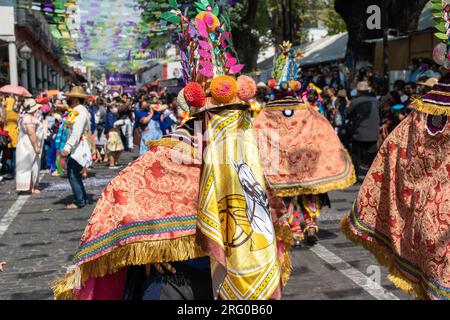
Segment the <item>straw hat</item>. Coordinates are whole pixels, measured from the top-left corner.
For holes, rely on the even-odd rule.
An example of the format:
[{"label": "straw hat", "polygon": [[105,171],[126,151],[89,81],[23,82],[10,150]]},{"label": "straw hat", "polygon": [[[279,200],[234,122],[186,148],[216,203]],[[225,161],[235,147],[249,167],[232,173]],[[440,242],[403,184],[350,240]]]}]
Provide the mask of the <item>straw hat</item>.
[{"label": "straw hat", "polygon": [[261,88],[268,89],[269,88],[264,82],[260,82],[257,84],[257,88]]},{"label": "straw hat", "polygon": [[367,81],[362,81],[357,84],[357,91],[364,92],[366,92],[370,90],[370,89],[369,85]]},{"label": "straw hat", "polygon": [[347,97],[347,91],[345,89],[341,89],[340,91],[339,89],[337,96],[340,97],[344,98]]},{"label": "straw hat", "polygon": [[27,113],[32,114],[30,113],[34,113],[41,108],[42,105],[37,103],[35,99],[30,98],[25,100],[23,106]]},{"label": "straw hat", "polygon": [[421,85],[431,88],[439,82],[439,79],[434,77],[432,77],[423,82],[422,80],[422,82],[418,82],[419,85]]},{"label": "straw hat", "polygon": [[70,92],[64,94],[65,96],[70,98],[71,97],[76,98],[87,99],[91,96],[90,95],[86,93],[82,86],[75,86],[77,87],[73,87]]}]

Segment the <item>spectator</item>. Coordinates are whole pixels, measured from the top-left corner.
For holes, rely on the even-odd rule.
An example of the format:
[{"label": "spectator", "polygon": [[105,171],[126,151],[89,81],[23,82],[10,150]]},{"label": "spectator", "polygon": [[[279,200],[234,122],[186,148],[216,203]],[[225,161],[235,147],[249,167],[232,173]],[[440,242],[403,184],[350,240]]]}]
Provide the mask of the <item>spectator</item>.
[{"label": "spectator", "polygon": [[20,115],[20,110],[21,102],[11,97],[5,97],[2,102],[2,107],[4,111],[4,130],[7,131],[11,139],[8,149],[7,156],[2,158],[3,166],[3,170],[7,173],[9,178],[14,178],[16,170],[16,150],[19,134],[18,122]]},{"label": "spectator", "polygon": [[145,144],[149,141],[153,140],[157,140],[161,138],[163,134],[161,130],[162,113],[163,109],[161,105],[153,103],[153,98],[150,103],[148,102],[143,106],[143,110],[138,114],[138,119],[142,132],[140,152],[141,155],[148,151],[148,146]]},{"label": "spectator", "polygon": [[19,136],[17,144],[16,181],[16,190],[19,192],[30,192],[37,195],[41,191],[36,188],[39,182],[39,176],[41,165],[42,146],[44,141],[45,131],[42,123],[36,115],[37,112],[41,106],[33,99],[27,99],[24,104],[24,113],[19,120]]},{"label": "spectator", "polygon": [[366,160],[366,164],[370,165],[374,156],[376,153],[377,142],[381,123],[380,118],[380,105],[378,100],[369,94],[370,89],[366,80],[358,83],[357,87],[358,97],[352,101],[346,112],[346,116],[350,122],[350,135],[352,146],[352,156],[357,174],[361,174],[361,167],[364,158]]},{"label": "spectator", "polygon": [[107,147],[109,155],[109,169],[119,169],[118,162],[120,155],[124,150],[124,146],[121,137],[120,128],[124,125],[124,121],[119,119],[119,112],[118,105],[115,101],[109,105],[108,110],[106,121],[107,141]]},{"label": "spectator", "polygon": [[105,131],[107,110],[105,104],[105,100],[102,98],[98,98],[96,105],[93,106],[92,111],[92,116],[94,120],[95,126],[93,133],[95,139],[96,151],[95,149],[94,161],[98,163],[102,161],[102,156],[104,162],[108,162],[107,152],[105,147],[107,139],[106,140]]}]

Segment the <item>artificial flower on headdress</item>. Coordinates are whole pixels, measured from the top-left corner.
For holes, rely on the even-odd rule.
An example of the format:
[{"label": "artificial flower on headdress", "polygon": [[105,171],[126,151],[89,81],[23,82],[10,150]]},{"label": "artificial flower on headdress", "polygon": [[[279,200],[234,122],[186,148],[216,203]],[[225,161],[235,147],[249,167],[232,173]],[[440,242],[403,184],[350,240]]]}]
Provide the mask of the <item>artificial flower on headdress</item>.
[{"label": "artificial flower on headdress", "polygon": [[167,22],[176,26],[180,51],[183,79],[186,84],[185,88],[179,94],[177,102],[181,104],[181,108],[185,110],[187,104],[192,115],[203,110],[221,106],[225,107],[232,104],[244,104],[256,95],[256,83],[249,77],[237,77],[244,67],[239,61],[232,39],[230,19],[219,3],[206,0],[195,1],[193,10],[181,11],[176,1],[170,1],[171,11],[162,14],[161,18]]}]

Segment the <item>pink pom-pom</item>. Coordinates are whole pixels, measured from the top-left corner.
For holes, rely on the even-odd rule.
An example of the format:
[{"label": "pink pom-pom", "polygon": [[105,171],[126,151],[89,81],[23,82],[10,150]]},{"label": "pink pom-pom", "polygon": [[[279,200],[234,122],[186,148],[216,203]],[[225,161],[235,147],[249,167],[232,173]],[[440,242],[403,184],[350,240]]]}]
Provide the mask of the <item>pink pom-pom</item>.
[{"label": "pink pom-pom", "polygon": [[238,87],[238,97],[243,101],[248,101],[253,98],[256,94],[257,88],[255,81],[250,77],[242,75],[238,77],[237,81]]}]

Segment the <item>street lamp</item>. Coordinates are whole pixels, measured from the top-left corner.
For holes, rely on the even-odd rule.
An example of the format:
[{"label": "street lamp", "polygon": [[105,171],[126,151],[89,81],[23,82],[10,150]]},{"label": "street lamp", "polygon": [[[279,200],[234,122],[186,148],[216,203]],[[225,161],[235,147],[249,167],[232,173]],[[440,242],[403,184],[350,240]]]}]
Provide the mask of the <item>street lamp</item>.
[{"label": "street lamp", "polygon": [[25,44],[19,50],[19,55],[21,59],[25,60],[29,60],[31,58],[32,54],[32,49],[30,48]]}]

